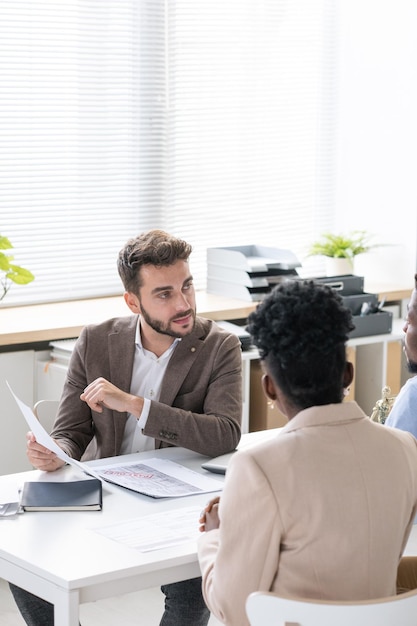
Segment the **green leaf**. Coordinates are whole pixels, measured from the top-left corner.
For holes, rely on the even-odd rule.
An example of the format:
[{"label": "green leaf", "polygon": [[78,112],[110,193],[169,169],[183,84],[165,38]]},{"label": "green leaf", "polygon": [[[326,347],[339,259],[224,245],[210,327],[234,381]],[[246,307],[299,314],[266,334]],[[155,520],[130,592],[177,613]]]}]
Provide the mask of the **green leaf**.
[{"label": "green leaf", "polygon": [[[13,264],[14,256],[10,254],[5,254],[0,251],[0,301],[4,299],[10,288],[12,283],[23,285],[27,284],[33,281],[35,277],[30,271],[20,266]],[[8,238],[0,235],[0,250],[8,250],[14,247],[13,246]]]},{"label": "green leaf", "polygon": [[0,235],[0,249],[9,249],[13,248],[13,247],[9,239],[6,237]]},{"label": "green leaf", "polygon": [[14,282],[14,283],[23,285],[32,282],[34,279],[34,275],[28,270],[19,266],[10,263],[10,270],[7,272],[6,277]]},{"label": "green leaf", "polygon": [[331,233],[323,233],[320,239],[312,244],[308,253],[310,256],[319,255],[336,258],[346,258],[351,259],[357,255],[368,251],[376,245],[370,245],[370,240],[371,236],[365,231],[354,231],[348,235],[335,235]]},{"label": "green leaf", "polygon": [[9,257],[5,255],[6,254],[0,252],[0,271],[8,271],[10,266]]}]

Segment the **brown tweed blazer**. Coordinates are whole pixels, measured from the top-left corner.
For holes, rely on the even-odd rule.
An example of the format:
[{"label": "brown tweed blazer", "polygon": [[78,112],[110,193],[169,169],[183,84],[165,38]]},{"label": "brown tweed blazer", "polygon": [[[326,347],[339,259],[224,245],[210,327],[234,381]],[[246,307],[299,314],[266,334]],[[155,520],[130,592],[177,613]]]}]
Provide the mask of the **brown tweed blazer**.
[{"label": "brown tweed blazer", "polygon": [[[239,442],[242,404],[241,348],[238,338],[223,330],[210,320],[197,317],[194,331],[179,342],[168,364],[159,401],[152,401],[144,434],[156,439],[156,447],[171,445],[184,447],[209,456],[215,456],[233,450]],[[84,460],[119,455],[127,414],[104,408],[102,413],[93,412],[79,397],[87,385],[98,377],[104,377],[122,390],[129,392],[133,365],[137,316],[127,316],[109,320],[98,325],[86,326],[82,331],[73,351],[56,421],[51,436],[56,438],[71,457]]]}]

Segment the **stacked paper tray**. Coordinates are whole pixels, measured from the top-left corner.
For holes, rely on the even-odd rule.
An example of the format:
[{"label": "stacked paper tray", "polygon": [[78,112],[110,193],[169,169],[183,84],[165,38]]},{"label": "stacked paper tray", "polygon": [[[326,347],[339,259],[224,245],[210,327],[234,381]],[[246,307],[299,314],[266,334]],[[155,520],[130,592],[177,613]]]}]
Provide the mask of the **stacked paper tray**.
[{"label": "stacked paper tray", "polygon": [[[337,291],[341,296],[346,306],[351,310],[355,327],[350,334],[350,338],[360,337],[391,333],[392,329],[393,315],[391,311],[378,310],[378,295],[364,292],[364,277],[353,275],[342,275],[337,276],[317,278],[316,281],[326,284]],[[361,315],[362,308],[366,303],[375,312],[365,315]]]},{"label": "stacked paper tray", "polygon": [[277,283],[289,277],[297,276],[296,268],[302,266],[294,254],[288,250],[255,245],[212,248],[207,249],[207,292],[236,298],[247,301],[260,301],[271,289]]}]

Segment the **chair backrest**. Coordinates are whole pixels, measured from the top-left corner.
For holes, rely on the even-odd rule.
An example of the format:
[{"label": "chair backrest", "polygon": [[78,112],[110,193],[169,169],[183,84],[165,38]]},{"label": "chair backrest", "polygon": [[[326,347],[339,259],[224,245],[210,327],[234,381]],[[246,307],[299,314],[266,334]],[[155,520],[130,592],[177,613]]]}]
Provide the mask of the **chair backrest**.
[{"label": "chair backrest", "polygon": [[330,602],[301,599],[282,598],[272,593],[260,592],[255,592],[249,595],[246,604],[246,611],[251,626],[283,626],[287,625],[296,626],[417,626],[417,589],[409,592],[392,597],[369,601],[354,602]]},{"label": "chair backrest", "polygon": [[50,433],[58,410],[59,402],[58,400],[40,400],[33,406],[33,411],[35,415],[47,432]]}]

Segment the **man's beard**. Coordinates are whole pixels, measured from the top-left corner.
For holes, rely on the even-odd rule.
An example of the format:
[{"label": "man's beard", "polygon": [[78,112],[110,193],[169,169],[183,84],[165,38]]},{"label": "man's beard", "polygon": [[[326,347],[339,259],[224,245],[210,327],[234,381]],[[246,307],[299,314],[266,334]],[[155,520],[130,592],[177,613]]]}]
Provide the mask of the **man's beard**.
[{"label": "man's beard", "polygon": [[[142,303],[140,303],[141,311],[141,315],[146,323],[155,331],[158,333],[169,336],[175,338],[181,338],[191,333],[194,328],[195,324],[195,320],[196,314],[194,310],[190,309],[187,311],[170,319],[168,323],[165,323],[160,320],[155,319],[150,316],[143,307]],[[181,319],[189,315],[191,315],[193,320],[192,324],[188,331],[184,333],[177,332],[171,329],[170,325],[173,321],[177,319]]]},{"label": "man's beard", "polygon": [[408,372],[412,374],[416,374],[417,372],[417,362],[413,360],[408,356],[408,352],[405,340],[405,338],[403,338],[402,343],[403,352],[406,358],[406,364]]},{"label": "man's beard", "polygon": [[409,373],[416,374],[417,374],[417,363],[416,361],[412,361],[408,359],[407,360],[407,368],[409,372]]}]

